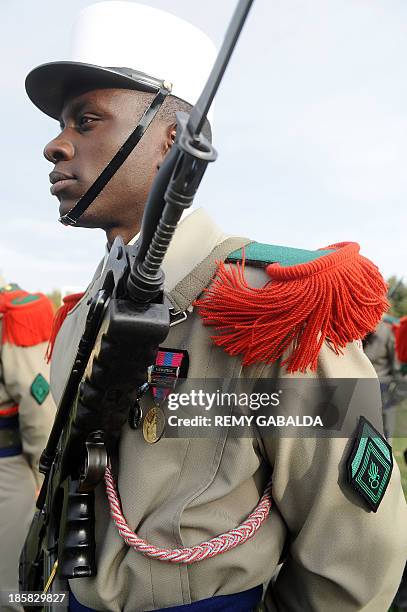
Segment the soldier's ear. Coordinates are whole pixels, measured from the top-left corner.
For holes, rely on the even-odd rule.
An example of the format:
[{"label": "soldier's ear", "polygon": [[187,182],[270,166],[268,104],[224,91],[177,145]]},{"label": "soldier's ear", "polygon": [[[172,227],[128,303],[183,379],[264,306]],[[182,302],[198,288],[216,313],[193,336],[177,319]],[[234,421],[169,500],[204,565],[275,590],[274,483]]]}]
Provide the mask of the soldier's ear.
[{"label": "soldier's ear", "polygon": [[167,126],[166,137],[164,146],[165,152],[165,154],[169,151],[174,143],[176,135],[176,124],[175,122]]},{"label": "soldier's ear", "polygon": [[157,167],[157,171],[160,168],[162,161],[167,153],[171,148],[175,141],[176,133],[176,124],[175,122],[167,126],[165,134],[165,137],[162,150],[162,159],[158,162]]}]

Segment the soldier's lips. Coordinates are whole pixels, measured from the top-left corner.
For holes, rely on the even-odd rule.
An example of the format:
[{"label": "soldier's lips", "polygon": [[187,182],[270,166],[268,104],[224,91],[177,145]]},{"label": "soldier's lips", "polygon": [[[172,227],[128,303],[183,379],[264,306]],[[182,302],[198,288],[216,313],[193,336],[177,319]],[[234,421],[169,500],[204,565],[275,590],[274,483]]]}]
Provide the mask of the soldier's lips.
[{"label": "soldier's lips", "polygon": [[57,181],[51,186],[50,191],[52,195],[56,195],[60,193],[70,187],[77,179],[73,178],[64,178]]}]

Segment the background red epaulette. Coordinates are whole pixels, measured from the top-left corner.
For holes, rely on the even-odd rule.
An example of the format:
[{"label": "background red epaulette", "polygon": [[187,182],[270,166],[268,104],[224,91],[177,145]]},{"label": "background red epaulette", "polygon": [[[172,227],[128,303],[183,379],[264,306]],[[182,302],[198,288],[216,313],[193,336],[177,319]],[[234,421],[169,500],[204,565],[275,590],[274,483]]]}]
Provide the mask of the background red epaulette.
[{"label": "background red epaulette", "polygon": [[63,298],[63,303],[58,309],[55,315],[53,320],[51,332],[49,336],[49,341],[46,353],[46,360],[48,364],[51,359],[56,337],[66,317],[69,313],[76,305],[80,300],[84,294],[83,292],[68,295]]},{"label": "background red epaulette", "polygon": [[0,314],[2,314],[2,333],[1,344],[7,343],[19,346],[26,347],[32,346],[45,342],[49,339],[51,332],[54,313],[52,305],[50,301],[45,295],[40,293],[34,294],[29,293],[20,289],[2,293],[0,297]]},{"label": "background red epaulette", "polygon": [[400,319],[400,322],[395,331],[396,351],[397,357],[401,364],[407,364],[407,316],[405,316]]}]

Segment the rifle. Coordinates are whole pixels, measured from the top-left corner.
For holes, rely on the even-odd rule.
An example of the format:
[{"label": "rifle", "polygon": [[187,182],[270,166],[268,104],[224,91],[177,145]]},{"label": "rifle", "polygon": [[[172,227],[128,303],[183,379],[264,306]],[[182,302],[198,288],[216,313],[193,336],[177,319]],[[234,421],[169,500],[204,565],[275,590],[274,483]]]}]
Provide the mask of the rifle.
[{"label": "rifle", "polygon": [[45,591],[55,575],[63,579],[96,576],[94,521],[94,489],[102,481],[109,458],[113,464],[121,430],[137,397],[138,388],[147,380],[147,367],[154,363],[158,347],[167,336],[170,326],[169,308],[164,298],[164,276],[161,265],[182,214],[192,203],[208,164],[216,160],[217,152],[202,133],[203,125],[253,1],[239,0],[212,71],[197,103],[190,113],[177,113],[177,136],[152,185],[143,216],[140,242],[133,247],[125,246],[121,237],[117,237],[112,245],[102,278],[101,288],[93,299],[74,362],[59,404],[54,424],[40,462],[40,470],[45,477],[37,502],[37,508],[20,559],[20,591]]}]

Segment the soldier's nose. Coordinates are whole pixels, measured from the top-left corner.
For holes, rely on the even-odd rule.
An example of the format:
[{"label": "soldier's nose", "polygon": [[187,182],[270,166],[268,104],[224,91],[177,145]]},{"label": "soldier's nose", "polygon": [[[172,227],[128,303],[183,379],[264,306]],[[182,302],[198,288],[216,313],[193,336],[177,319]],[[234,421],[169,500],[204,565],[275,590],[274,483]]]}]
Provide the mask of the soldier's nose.
[{"label": "soldier's nose", "polygon": [[74,148],[72,143],[68,139],[62,138],[59,136],[49,142],[45,147],[43,153],[45,158],[52,163],[56,163],[59,161],[67,161],[73,158],[74,154]]}]

